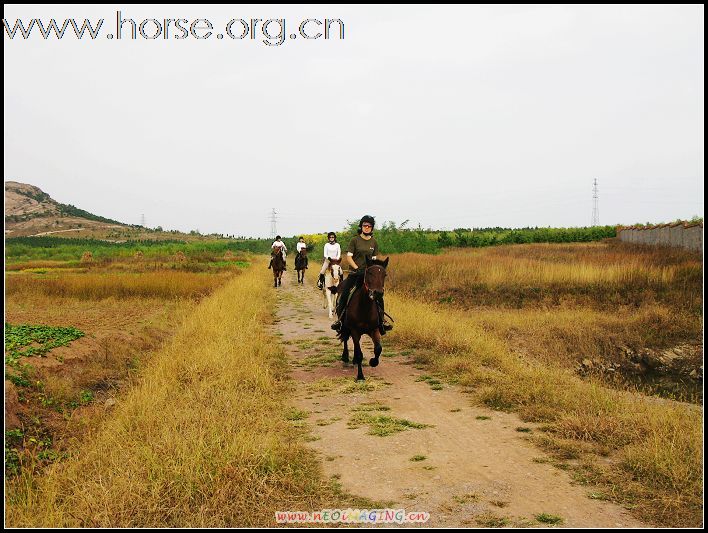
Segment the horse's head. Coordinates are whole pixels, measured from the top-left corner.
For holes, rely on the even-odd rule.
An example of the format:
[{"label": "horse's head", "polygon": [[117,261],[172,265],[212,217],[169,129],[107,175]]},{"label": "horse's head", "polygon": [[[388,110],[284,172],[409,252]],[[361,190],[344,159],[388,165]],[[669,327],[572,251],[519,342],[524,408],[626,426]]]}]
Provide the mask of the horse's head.
[{"label": "horse's head", "polygon": [[370,299],[374,300],[377,294],[383,295],[384,291],[384,286],[386,275],[386,270],[389,260],[389,258],[383,261],[379,260],[373,260],[367,257],[366,264],[366,268],[364,278],[364,286]]},{"label": "horse's head", "polygon": [[330,265],[330,268],[335,285],[336,283],[337,285],[343,276],[343,272],[341,266],[338,264],[332,264],[334,265]]},{"label": "horse's head", "polygon": [[340,265],[341,261],[341,258],[339,259],[328,258],[328,269],[335,282],[338,283],[344,274]]}]

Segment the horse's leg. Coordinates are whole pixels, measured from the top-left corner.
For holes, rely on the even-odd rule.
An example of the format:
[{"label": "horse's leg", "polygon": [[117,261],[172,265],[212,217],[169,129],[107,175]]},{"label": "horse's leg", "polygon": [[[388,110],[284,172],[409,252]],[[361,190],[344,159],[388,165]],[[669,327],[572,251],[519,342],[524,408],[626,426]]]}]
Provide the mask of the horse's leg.
[{"label": "horse's leg", "polygon": [[349,334],[345,332],[342,336],[343,346],[343,350],[341,358],[342,362],[347,363],[349,363],[349,355],[348,344]]},{"label": "horse's leg", "polygon": [[380,331],[377,328],[374,333],[370,335],[374,343],[374,353],[375,357],[369,360],[369,364],[372,368],[378,366],[379,362],[379,357],[382,352],[381,337]]},{"label": "horse's leg", "polygon": [[362,368],[363,357],[363,353],[361,349],[360,342],[361,336],[357,333],[352,333],[352,337],[354,346],[354,356],[353,363],[357,364],[357,381],[361,381],[365,380]]}]

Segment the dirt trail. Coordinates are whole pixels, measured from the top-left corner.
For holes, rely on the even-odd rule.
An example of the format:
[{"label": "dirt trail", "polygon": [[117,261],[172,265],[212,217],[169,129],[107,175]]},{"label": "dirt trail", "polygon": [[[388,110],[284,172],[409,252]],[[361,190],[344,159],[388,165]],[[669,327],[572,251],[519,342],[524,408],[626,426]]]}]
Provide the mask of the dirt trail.
[{"label": "dirt trail", "polygon": [[[355,367],[340,363],[341,346],[333,335],[320,292],[315,289],[311,272],[305,286],[297,286],[294,272],[288,271],[279,290],[279,302],[275,332],[284,343],[296,388],[296,408],[309,414],[303,421],[312,429],[308,445],[321,454],[325,475],[337,478],[345,491],[397,509],[431,512],[429,526],[454,527],[515,525],[545,527],[534,518],[541,513],[561,517],[566,527],[647,527],[619,506],[587,497],[592,488],[572,484],[569,474],[547,463],[553,461],[525,439],[518,427],[535,428],[514,415],[474,406],[460,388],[423,380],[426,374],[413,366],[410,355],[395,352],[384,336],[381,363],[377,368],[364,367],[366,384],[357,386]],[[380,415],[428,425],[423,428],[410,428],[384,436],[371,435],[369,424],[348,427],[355,416]],[[368,338],[363,347],[365,362],[372,356],[372,345]]]}]

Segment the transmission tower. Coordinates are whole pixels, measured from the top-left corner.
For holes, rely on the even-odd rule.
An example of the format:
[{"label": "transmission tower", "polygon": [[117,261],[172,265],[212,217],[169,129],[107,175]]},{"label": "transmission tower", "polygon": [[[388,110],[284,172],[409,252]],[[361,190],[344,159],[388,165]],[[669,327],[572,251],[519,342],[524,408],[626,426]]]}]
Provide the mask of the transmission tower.
[{"label": "transmission tower", "polygon": [[277,221],[277,214],[274,208],[273,208],[271,213],[271,217],[270,221],[271,223],[270,236],[273,240],[277,234],[277,229],[276,225]]},{"label": "transmission tower", "polygon": [[593,192],[593,203],[592,222],[591,226],[599,226],[599,199],[598,194],[597,179],[594,179]]},{"label": "transmission tower", "polygon": [[146,227],[145,215],[143,214],[141,214],[141,221],[140,225],[143,227]]}]

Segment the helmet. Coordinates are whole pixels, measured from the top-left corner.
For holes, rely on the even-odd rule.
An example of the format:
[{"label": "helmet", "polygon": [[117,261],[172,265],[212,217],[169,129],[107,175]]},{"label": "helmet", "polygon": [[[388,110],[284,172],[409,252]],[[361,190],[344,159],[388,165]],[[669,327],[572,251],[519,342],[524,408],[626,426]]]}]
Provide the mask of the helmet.
[{"label": "helmet", "polygon": [[274,238],[277,240],[281,240],[281,236],[279,235],[278,235]]},{"label": "helmet", "polygon": [[366,215],[361,218],[359,225],[359,231],[361,232],[363,224],[367,223],[371,224],[372,228],[372,232],[375,224],[375,221],[373,217],[369,215]]}]

